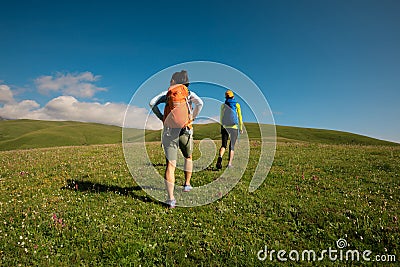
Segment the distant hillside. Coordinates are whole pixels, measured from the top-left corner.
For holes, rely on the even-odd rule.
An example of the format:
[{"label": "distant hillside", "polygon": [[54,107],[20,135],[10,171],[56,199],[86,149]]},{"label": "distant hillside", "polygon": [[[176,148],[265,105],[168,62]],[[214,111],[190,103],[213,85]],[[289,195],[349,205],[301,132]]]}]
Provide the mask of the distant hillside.
[{"label": "distant hillside", "polygon": [[[121,127],[92,123],[87,123],[67,121],[47,121],[25,120],[6,120],[0,122],[0,150],[6,150],[66,146],[121,143]],[[387,145],[391,146],[400,144],[384,141],[360,135],[344,132],[329,130],[282,126],[276,126],[277,134],[277,140],[283,142],[302,142],[332,144],[380,145]],[[206,138],[220,140],[220,126],[217,124],[201,124],[195,126],[195,133],[194,138],[200,140]],[[255,123],[246,123],[245,125],[250,139],[260,139],[259,126]],[[145,130],[146,141],[159,141],[161,136],[160,131]],[[143,134],[143,130],[134,129],[130,129],[128,135],[130,141],[135,141],[139,135]]]},{"label": "distant hillside", "polygon": [[26,120],[7,120],[5,121],[0,121],[0,150],[6,150],[49,147],[62,146],[90,145],[95,144],[108,144],[121,142],[121,127],[91,123],[87,123],[67,121],[48,121]]},{"label": "distant hillside", "polygon": [[359,145],[396,146],[400,145],[400,144],[392,142],[377,139],[361,135],[340,131],[320,129],[309,128],[305,128],[286,126],[277,126],[277,132],[278,140],[285,141],[297,141],[317,143],[330,144],[350,144]]},{"label": "distant hillside", "polygon": [[[396,146],[400,144],[381,140],[369,137],[346,132],[331,130],[318,129],[276,125],[277,142],[304,142],[311,143],[334,144],[343,144],[366,145],[379,145]],[[220,133],[220,125],[213,123],[211,124],[201,124],[195,125],[194,138],[200,140],[205,138],[209,138],[214,140],[218,140],[221,138]],[[259,125],[255,123],[245,123],[246,130],[250,139],[260,139],[260,134]],[[146,131],[146,141],[160,141],[160,131]],[[265,128],[265,125],[261,126]]]}]

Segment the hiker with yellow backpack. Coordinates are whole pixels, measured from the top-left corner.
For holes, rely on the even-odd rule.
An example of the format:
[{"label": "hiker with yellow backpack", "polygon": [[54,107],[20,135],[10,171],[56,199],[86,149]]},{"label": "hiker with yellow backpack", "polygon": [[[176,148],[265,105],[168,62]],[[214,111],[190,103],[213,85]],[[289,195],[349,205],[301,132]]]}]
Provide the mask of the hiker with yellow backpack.
[{"label": "hiker with yellow backpack", "polygon": [[[192,161],[193,143],[193,128],[192,124],[194,119],[198,116],[203,106],[203,101],[193,92],[188,90],[189,82],[187,71],[183,70],[173,74],[170,82],[170,86],[167,91],[162,92],[150,101],[150,106],[157,117],[163,121],[163,126],[162,143],[166,158],[165,184],[168,196],[167,204],[170,208],[174,208],[176,204],[174,195],[175,173],[178,149],[181,151],[185,159],[184,164],[185,183],[182,191],[187,192],[192,189],[190,182],[192,174],[193,165]],[[164,113],[161,112],[157,105],[165,103]]]},{"label": "hiker with yellow backpack", "polygon": [[232,163],[234,155],[234,151],[235,145],[239,135],[239,132],[243,134],[243,123],[240,104],[235,100],[233,91],[228,89],[225,93],[225,102],[221,105],[220,118],[221,130],[222,144],[219,151],[219,156],[217,160],[216,167],[218,169],[222,169],[222,158],[226,150],[227,146],[228,138],[230,138],[228,160],[227,168],[233,167]]}]

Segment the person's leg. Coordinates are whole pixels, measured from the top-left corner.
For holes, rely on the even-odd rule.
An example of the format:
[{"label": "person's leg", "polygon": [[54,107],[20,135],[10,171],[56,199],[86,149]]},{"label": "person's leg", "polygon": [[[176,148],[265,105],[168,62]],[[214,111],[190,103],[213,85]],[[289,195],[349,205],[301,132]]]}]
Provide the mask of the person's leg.
[{"label": "person's leg", "polygon": [[219,151],[219,156],[222,158],[226,150],[228,140],[229,136],[229,134],[227,130],[223,127],[221,125],[221,136],[222,142],[221,147]]},{"label": "person's leg", "polygon": [[221,135],[222,143],[219,152],[219,156],[217,160],[216,168],[219,169],[223,168],[222,167],[222,158],[226,150],[228,140],[229,136],[229,134],[225,128],[221,126]]},{"label": "person's leg", "polygon": [[[176,167],[176,163],[178,148],[178,133],[172,132],[171,131],[169,136],[163,135],[163,139],[162,141],[165,154],[166,158],[166,167],[165,174],[164,179],[165,177],[165,183],[169,202],[173,200],[175,200],[174,195],[175,172]],[[174,205],[170,205],[171,207]]]},{"label": "person's leg", "polygon": [[185,158],[184,163],[184,167],[185,181],[185,185],[190,185],[190,181],[192,176],[192,171],[193,167],[192,156],[187,157],[189,158]]},{"label": "person's leg", "polygon": [[167,166],[166,165],[165,178],[165,183],[167,191],[168,196],[168,200],[173,200],[175,199],[174,194],[175,173],[176,164],[176,160],[169,161],[167,158],[166,162]]},{"label": "person's leg", "polygon": [[238,136],[238,130],[236,129],[229,129],[230,140],[229,149],[229,153],[228,166],[232,166],[233,159],[234,155],[234,149]]},{"label": "person's leg", "polygon": [[217,169],[221,169],[222,167],[222,158],[225,152],[226,148],[222,146],[221,147],[219,151],[219,156],[217,160],[216,167]]},{"label": "person's leg", "polygon": [[193,144],[193,138],[192,134],[191,134],[184,133],[180,135],[179,140],[179,146],[182,153],[185,159],[184,160],[184,168],[185,182],[184,186],[185,186],[189,186],[187,188],[185,187],[184,189],[185,191],[189,191],[191,190],[190,181],[192,176],[193,164],[192,160]]},{"label": "person's leg", "polygon": [[233,158],[234,156],[234,150],[230,150],[229,153],[229,157],[228,166],[231,167],[232,165]]},{"label": "person's leg", "polygon": [[221,157],[222,158],[226,150],[227,149],[223,146],[222,145],[219,151],[219,157]]}]

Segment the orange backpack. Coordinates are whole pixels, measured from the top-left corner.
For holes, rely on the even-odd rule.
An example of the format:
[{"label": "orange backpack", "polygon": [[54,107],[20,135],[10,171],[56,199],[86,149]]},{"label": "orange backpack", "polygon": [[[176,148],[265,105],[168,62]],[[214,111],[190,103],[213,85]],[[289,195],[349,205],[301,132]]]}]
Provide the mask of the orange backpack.
[{"label": "orange backpack", "polygon": [[164,110],[164,119],[163,117],[164,126],[172,128],[184,128],[185,126],[192,127],[191,123],[192,121],[192,111],[188,101],[189,92],[187,86],[180,84],[169,87],[166,97],[167,97],[166,104]]}]

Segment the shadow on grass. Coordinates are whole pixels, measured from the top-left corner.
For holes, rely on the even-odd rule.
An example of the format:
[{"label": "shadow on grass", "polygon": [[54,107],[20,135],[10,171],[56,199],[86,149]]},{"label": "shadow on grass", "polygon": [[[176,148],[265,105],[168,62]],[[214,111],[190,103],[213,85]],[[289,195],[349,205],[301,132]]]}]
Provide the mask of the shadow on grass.
[{"label": "shadow on grass", "polygon": [[[215,167],[211,166],[207,166],[202,169],[204,171],[211,171],[216,172],[214,171],[218,171],[220,170]],[[152,163],[151,165],[155,167],[166,167],[166,163]],[[181,169],[183,169],[183,165],[179,165],[177,166]]]},{"label": "shadow on grass", "polygon": [[152,163],[151,165],[155,167],[166,167],[166,163]]},{"label": "shadow on grass", "polygon": [[[121,195],[135,198],[144,202],[151,202],[158,203],[158,201],[154,200],[148,196],[139,195],[135,192],[142,191],[142,187],[138,186],[130,187],[123,187],[111,185],[107,185],[96,183],[89,181],[83,181],[68,179],[66,185],[61,188],[67,190],[83,192],[98,193],[113,193]],[[163,188],[151,188],[154,190],[166,190]]]}]

